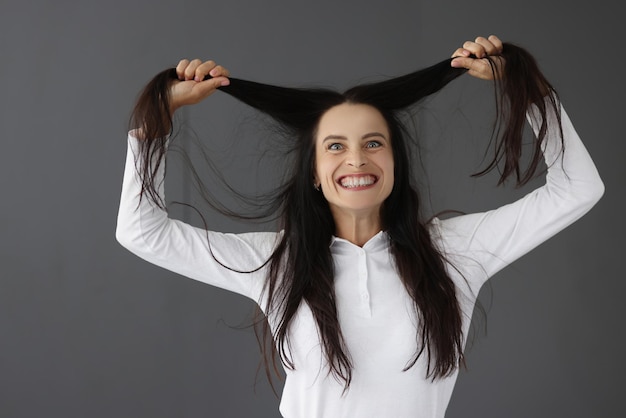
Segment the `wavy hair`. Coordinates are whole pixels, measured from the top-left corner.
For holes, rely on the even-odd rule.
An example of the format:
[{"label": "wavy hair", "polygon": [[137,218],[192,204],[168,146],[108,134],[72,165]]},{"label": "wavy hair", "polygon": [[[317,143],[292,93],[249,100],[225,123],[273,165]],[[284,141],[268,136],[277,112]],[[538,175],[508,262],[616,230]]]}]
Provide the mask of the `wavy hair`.
[{"label": "wavy hair", "polygon": [[[273,336],[267,321],[257,322],[268,378],[271,363],[277,371],[276,352],[286,368],[296,368],[289,354],[290,325],[302,304],[307,304],[313,313],[330,373],[342,381],[347,389],[351,383],[353,365],[342,335],[335,299],[333,261],[329,246],[336,228],[328,203],[312,186],[315,163],[315,139],[318,122],[326,110],[343,103],[367,104],[379,110],[389,126],[394,162],[394,183],[392,191],[381,207],[382,227],[387,233],[398,274],[414,303],[418,318],[415,355],[407,361],[406,369],[411,368],[422,354],[428,357],[426,376],[434,379],[450,375],[464,362],[462,316],[455,286],[447,271],[445,256],[439,252],[420,213],[421,205],[417,188],[412,181],[409,146],[409,133],[399,115],[428,96],[439,91],[467,70],[451,67],[449,58],[434,65],[403,76],[356,86],[342,92],[326,89],[289,88],[233,78],[221,91],[269,116],[280,125],[294,155],[291,175],[277,190],[267,212],[278,210],[283,235],[267,263],[269,267],[265,287],[267,306],[263,307],[265,314],[276,318]],[[496,123],[494,127],[493,158],[484,170],[475,175],[481,175],[497,168],[500,172],[499,185],[512,176],[518,186],[527,183],[535,174],[541,159],[541,147],[547,131],[547,114],[552,108],[558,116],[558,96],[540,71],[535,60],[524,48],[505,42],[502,55],[507,64],[495,80]],[[152,199],[159,207],[164,205],[156,192],[155,173],[166,151],[166,141],[172,130],[172,119],[169,110],[169,88],[176,76],[174,68],[158,73],[142,90],[132,114],[131,125],[143,129],[139,158],[140,175],[143,181],[142,196]],[[520,164],[526,110],[530,104],[536,105],[543,122],[535,139],[531,160],[524,169]],[[497,66],[491,60],[493,72]]]}]

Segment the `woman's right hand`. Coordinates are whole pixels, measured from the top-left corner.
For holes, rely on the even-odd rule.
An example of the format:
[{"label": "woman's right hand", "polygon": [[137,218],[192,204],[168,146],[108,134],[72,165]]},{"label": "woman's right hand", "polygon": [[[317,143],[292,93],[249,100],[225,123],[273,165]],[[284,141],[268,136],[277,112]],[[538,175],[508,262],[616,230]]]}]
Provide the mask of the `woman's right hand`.
[{"label": "woman's right hand", "polygon": [[[487,38],[478,36],[474,41],[466,41],[461,48],[458,48],[452,55],[451,67],[464,68],[468,70],[468,74],[481,79],[490,80],[501,77],[503,73],[505,63],[502,57],[503,43],[497,36],[492,35]],[[495,69],[486,57],[491,57],[491,61],[495,64]]]},{"label": "woman's right hand", "polygon": [[[204,62],[198,59],[191,60],[183,59],[177,64],[176,71],[178,80],[174,81],[170,88],[170,113],[173,114],[181,106],[198,103],[216,91],[217,88],[230,84],[229,75],[229,71],[223,67],[210,60]],[[213,77],[206,80],[204,80],[207,75]]]}]

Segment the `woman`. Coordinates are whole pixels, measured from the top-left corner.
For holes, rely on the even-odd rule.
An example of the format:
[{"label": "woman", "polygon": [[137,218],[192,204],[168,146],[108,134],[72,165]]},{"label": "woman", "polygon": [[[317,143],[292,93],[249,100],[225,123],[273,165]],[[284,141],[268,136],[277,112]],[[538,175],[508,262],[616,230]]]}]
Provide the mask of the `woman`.
[{"label": "woman", "polygon": [[[327,90],[291,89],[230,78],[226,69],[211,62],[182,60],[175,69],[158,74],[144,89],[133,114],[137,129],[131,132],[116,238],[129,250],[151,262],[189,277],[251,297],[267,317],[266,339],[276,350],[287,374],[280,409],[284,417],[443,417],[463,358],[463,347],[478,290],[489,277],[586,213],[603,194],[603,185],[591,160],[549,84],[526,51],[492,36],[465,43],[453,53],[453,58],[403,77],[355,87],[343,93]],[[162,162],[172,127],[172,115],[179,107],[199,102],[219,89],[271,116],[287,131],[295,153],[291,177],[281,186],[269,211],[279,210],[282,229],[275,233],[223,234],[195,228],[167,217],[164,201]],[[491,168],[503,163],[501,182],[513,174],[520,185],[531,179],[542,156],[549,167],[546,184],[516,202],[488,212],[427,221],[421,219],[419,196],[411,180],[407,133],[399,118],[400,113],[467,71],[473,77],[498,80],[497,108],[501,130]],[[527,117],[536,134],[534,157],[526,171],[519,164],[522,131]]]}]

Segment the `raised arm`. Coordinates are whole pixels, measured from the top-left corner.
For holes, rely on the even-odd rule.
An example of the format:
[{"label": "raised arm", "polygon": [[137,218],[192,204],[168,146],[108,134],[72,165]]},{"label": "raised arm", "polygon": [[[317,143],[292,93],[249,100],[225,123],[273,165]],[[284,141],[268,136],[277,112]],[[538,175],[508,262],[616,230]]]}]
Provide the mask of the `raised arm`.
[{"label": "raised arm", "polygon": [[[140,96],[134,114],[135,129],[129,133],[126,163],[115,238],[127,249],[147,261],[175,272],[249,297],[259,302],[264,275],[262,267],[272,253],[276,234],[253,233],[236,235],[206,231],[169,218],[165,206],[164,177],[164,160],[173,112],[182,106],[199,102],[229,82],[227,70],[211,61],[205,62],[182,60],[176,68],[177,80],[172,79],[171,74],[161,73],[148,84]],[[209,73],[213,78],[203,81]]]},{"label": "raised arm", "polygon": [[[501,269],[576,221],[591,209],[604,193],[604,185],[593,162],[564,110],[551,91],[545,92],[544,102],[528,104],[526,117],[536,136],[543,134],[545,138],[539,145],[548,169],[545,185],[533,191],[518,201],[491,211],[457,217],[443,221],[435,221],[446,252],[459,264],[480,269],[478,285]],[[471,75],[481,78],[489,78],[491,67],[483,57],[487,54],[498,54],[502,45],[496,37],[489,37],[467,43],[455,52],[452,64],[468,68]],[[504,74],[503,66],[510,64],[498,59],[498,72]],[[545,122],[541,115],[540,108],[545,111]],[[558,102],[557,107],[551,105]]]}]

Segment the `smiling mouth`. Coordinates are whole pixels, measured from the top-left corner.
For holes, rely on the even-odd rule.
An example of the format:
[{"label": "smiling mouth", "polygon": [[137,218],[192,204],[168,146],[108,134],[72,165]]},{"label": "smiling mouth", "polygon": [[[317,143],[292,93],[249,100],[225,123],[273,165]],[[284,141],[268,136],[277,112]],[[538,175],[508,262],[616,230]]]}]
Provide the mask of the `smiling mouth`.
[{"label": "smiling mouth", "polygon": [[376,183],[378,179],[372,175],[360,175],[358,176],[346,176],[339,178],[338,182],[342,187],[347,189],[351,189],[370,186]]}]

